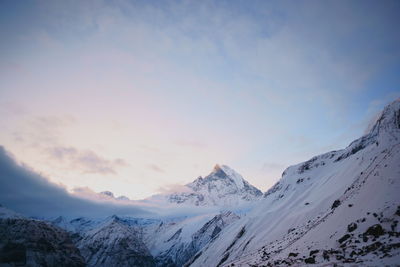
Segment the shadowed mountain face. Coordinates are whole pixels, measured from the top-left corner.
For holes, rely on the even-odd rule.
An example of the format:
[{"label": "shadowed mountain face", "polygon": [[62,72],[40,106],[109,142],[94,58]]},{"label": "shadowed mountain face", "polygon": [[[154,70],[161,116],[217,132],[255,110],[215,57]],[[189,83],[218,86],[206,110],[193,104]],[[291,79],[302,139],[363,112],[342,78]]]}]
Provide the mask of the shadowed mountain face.
[{"label": "shadowed mountain face", "polygon": [[9,218],[0,218],[0,266],[11,266],[86,266],[84,259],[66,231],[42,221],[27,219],[19,217],[13,217]]}]

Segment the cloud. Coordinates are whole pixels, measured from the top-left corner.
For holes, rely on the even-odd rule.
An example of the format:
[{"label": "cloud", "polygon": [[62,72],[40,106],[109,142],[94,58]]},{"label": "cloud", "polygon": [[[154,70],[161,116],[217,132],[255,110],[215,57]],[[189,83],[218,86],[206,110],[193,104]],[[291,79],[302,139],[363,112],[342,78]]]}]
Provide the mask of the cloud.
[{"label": "cloud", "polygon": [[18,164],[8,152],[0,145],[0,203],[5,206],[20,213],[31,216],[47,217],[63,215],[66,216],[76,216],[99,217],[108,216],[114,214],[118,215],[141,216],[150,216],[151,212],[137,205],[129,204],[122,204],[114,202],[106,201],[101,202],[87,199],[68,193],[64,187],[51,183],[44,177],[34,172],[27,167]]},{"label": "cloud", "polygon": [[83,173],[113,174],[117,174],[116,169],[120,167],[129,166],[124,160],[119,158],[111,160],[102,157],[98,155],[94,152],[89,150],[83,151],[77,149],[73,147],[55,146],[47,149],[48,154],[53,158],[70,165],[73,168],[79,170]]},{"label": "cloud", "polygon": [[190,188],[184,185],[178,184],[170,184],[162,187],[159,187],[157,191],[162,194],[180,193],[189,193],[194,191]]},{"label": "cloud", "polygon": [[165,173],[165,172],[162,168],[155,164],[150,164],[146,167],[148,167],[148,169],[161,173]]},{"label": "cloud", "polygon": [[66,128],[70,127],[75,125],[77,121],[76,118],[70,115],[61,115],[59,116],[25,116],[25,118],[21,118],[19,121],[21,125],[13,133],[13,134],[18,142],[24,141],[28,145],[32,147],[44,147],[50,145],[54,145],[58,144],[62,135]]},{"label": "cloud", "polygon": [[80,197],[91,200],[98,201],[110,201],[119,204],[122,202],[134,204],[138,203],[135,201],[133,201],[128,198],[121,198],[115,197],[113,193],[109,191],[105,191],[112,194],[110,195],[102,193],[98,193],[94,191],[88,187],[77,187],[72,189],[73,194]]}]

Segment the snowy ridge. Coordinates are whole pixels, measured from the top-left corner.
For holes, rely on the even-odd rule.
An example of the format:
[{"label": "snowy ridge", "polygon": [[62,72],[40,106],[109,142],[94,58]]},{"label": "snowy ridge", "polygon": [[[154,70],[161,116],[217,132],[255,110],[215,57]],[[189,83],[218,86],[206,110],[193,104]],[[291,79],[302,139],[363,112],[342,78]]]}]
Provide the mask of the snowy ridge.
[{"label": "snowy ridge", "polygon": [[225,165],[220,166],[217,164],[214,168],[215,172],[216,171],[222,170],[229,178],[233,180],[236,186],[240,189],[242,189],[244,186],[244,178],[238,173],[229,167]]}]

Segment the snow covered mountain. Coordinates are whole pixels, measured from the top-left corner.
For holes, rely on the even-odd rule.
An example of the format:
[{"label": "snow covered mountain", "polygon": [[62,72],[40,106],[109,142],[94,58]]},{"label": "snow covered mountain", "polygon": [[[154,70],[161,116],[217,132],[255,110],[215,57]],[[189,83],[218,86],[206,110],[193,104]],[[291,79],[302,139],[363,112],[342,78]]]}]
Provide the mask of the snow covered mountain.
[{"label": "snow covered mountain", "polygon": [[209,175],[205,177],[199,177],[191,183],[185,185],[187,189],[185,192],[178,192],[170,194],[166,196],[168,202],[173,203],[182,204],[180,203],[191,204],[197,206],[235,206],[244,203],[257,200],[262,197],[262,192],[258,189],[247,182],[242,176],[232,169],[225,165],[221,166],[217,164]]},{"label": "snow covered mountain", "polygon": [[[39,266],[168,266],[172,267],[189,266],[300,266],[312,264],[319,266],[398,266],[400,262],[400,235],[398,223],[400,215],[400,98],[386,107],[368,133],[350,144],[347,148],[322,154],[302,163],[287,168],[278,182],[264,194],[244,180],[242,176],[226,166],[217,165],[207,177],[201,177],[186,185],[184,190],[170,194],[156,196],[167,208],[174,207],[174,211],[179,210],[179,215],[153,218],[135,218],[116,216],[95,219],[82,217],[70,219],[64,217],[52,218],[51,223],[27,218],[0,206],[0,264]],[[188,207],[202,212],[184,215]],[[101,192],[103,196],[114,200],[112,192]],[[238,208],[242,204],[247,204],[245,211]],[[235,214],[234,210],[242,213]]]},{"label": "snow covered mountain", "polygon": [[398,224],[400,213],[400,98],[386,107],[374,125],[367,134],[351,143],[348,147],[342,150],[329,152],[315,157],[305,162],[290,167],[285,170],[280,181],[264,194],[264,200],[258,203],[248,215],[222,230],[219,238],[210,243],[196,255],[190,266],[301,266],[314,263],[320,266],[330,266],[336,264],[347,266],[361,265],[366,266],[397,266],[400,262],[400,234]]}]

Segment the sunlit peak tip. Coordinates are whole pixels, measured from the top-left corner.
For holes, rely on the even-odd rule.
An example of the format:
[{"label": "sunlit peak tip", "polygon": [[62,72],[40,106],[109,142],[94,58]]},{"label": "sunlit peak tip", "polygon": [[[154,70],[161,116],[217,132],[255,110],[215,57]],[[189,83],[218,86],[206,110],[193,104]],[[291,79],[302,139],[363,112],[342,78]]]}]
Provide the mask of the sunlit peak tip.
[{"label": "sunlit peak tip", "polygon": [[217,163],[214,167],[214,171],[218,171],[221,170],[221,166],[218,164]]}]

